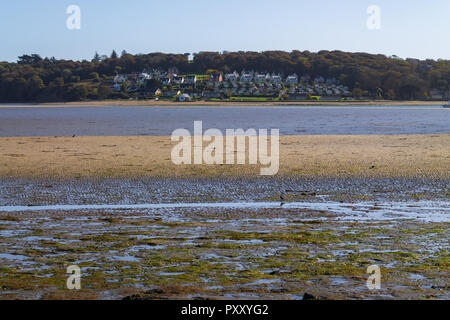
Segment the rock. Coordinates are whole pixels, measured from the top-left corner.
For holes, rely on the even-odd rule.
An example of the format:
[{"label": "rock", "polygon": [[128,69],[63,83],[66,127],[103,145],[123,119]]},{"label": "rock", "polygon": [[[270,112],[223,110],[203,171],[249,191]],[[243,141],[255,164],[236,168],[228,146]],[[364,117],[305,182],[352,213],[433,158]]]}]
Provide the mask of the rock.
[{"label": "rock", "polygon": [[132,294],[134,295],[128,296],[122,299],[123,300],[128,301],[132,301],[143,300],[143,297],[141,295],[137,294]]},{"label": "rock", "polygon": [[282,273],[278,270],[277,270],[270,272],[270,275],[279,275]]},{"label": "rock", "polygon": [[161,289],[157,289],[159,288],[155,289],[152,289],[145,292],[145,294],[149,295],[153,295],[158,294],[158,295],[166,293],[165,292],[165,291]]},{"label": "rock", "polygon": [[307,293],[305,293],[303,297],[303,300],[318,300],[314,295]]}]

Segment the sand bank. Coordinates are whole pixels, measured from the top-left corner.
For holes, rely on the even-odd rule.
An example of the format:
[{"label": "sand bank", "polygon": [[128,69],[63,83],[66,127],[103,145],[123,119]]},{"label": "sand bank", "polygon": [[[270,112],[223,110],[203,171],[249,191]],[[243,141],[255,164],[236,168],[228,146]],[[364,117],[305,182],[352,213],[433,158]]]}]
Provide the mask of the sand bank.
[{"label": "sand bank", "polygon": [[[171,158],[171,151],[174,145],[169,136],[132,136],[126,137],[35,137],[0,138],[0,177],[61,178],[92,177],[112,177],[116,178],[143,177],[225,177],[258,176],[260,172],[259,165],[173,165]],[[428,177],[449,179],[450,175],[450,135],[396,135],[390,136],[363,135],[359,136],[280,136],[280,164],[279,175],[284,176],[308,177],[323,176],[377,177]]]}]

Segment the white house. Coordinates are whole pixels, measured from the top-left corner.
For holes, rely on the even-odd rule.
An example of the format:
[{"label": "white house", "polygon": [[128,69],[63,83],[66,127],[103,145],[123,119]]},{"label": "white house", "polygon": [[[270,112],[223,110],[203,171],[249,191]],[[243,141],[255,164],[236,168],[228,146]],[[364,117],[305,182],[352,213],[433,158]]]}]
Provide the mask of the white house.
[{"label": "white house", "polygon": [[128,79],[127,75],[121,74],[117,74],[119,75],[116,75],[114,79],[114,83],[122,83],[128,80]]},{"label": "white house", "polygon": [[138,78],[138,82],[137,80],[138,85],[142,85],[144,84],[146,80],[150,80],[151,78],[151,76],[149,74],[145,73],[141,73]]},{"label": "white house", "polygon": [[286,79],[286,83],[291,84],[298,84],[298,76],[295,74],[291,74],[293,75],[289,75]]},{"label": "white house", "polygon": [[325,80],[321,75],[320,77],[316,77],[314,80],[314,82],[318,83],[322,83],[326,81]]},{"label": "white house", "polygon": [[239,75],[235,70],[233,73],[227,74],[225,76],[225,80],[228,81],[234,82],[238,80],[239,79]]},{"label": "white house", "polygon": [[282,80],[281,75],[275,75],[275,74],[271,76],[271,82],[274,84],[278,84],[282,83]]},{"label": "white house", "polygon": [[436,100],[443,100],[444,98],[444,93],[441,91],[436,89],[432,89],[430,92],[430,95],[431,99]]},{"label": "white house", "polygon": [[184,84],[191,85],[196,84],[197,80],[197,76],[195,75],[187,75],[184,79]]},{"label": "white house", "polygon": [[240,82],[243,83],[249,83],[253,81],[253,73],[251,72],[247,72],[243,71],[240,78]]},{"label": "white house", "polygon": [[171,81],[170,77],[162,77],[159,79],[162,84],[164,85],[168,85],[172,82]]},{"label": "white house", "polygon": [[184,83],[184,77],[179,76],[175,76],[172,78],[172,82],[175,84],[176,84],[180,85]]},{"label": "white house", "polygon": [[266,78],[266,75],[262,74],[256,74],[254,78],[255,82],[257,83],[261,83],[265,82]]},{"label": "white house", "polygon": [[112,87],[112,89],[116,92],[120,92],[122,88],[121,89],[121,84],[119,83],[114,83]]}]

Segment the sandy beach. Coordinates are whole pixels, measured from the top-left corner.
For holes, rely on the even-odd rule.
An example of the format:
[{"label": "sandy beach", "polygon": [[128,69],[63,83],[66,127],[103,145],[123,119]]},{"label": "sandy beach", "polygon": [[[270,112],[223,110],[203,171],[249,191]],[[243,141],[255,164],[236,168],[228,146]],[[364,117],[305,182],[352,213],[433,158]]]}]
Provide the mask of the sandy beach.
[{"label": "sandy beach", "polygon": [[[24,137],[0,138],[0,177],[55,178],[98,177],[102,178],[159,177],[222,177],[259,176],[260,167],[255,165],[173,165],[171,158],[171,150],[177,144],[168,136],[132,136],[107,137]],[[389,136],[375,135],[333,136],[280,136],[280,176],[309,177],[331,176],[352,177],[420,177],[449,179],[450,175],[450,135],[439,134],[435,135],[393,135]]]},{"label": "sandy beach", "polygon": [[182,102],[167,101],[145,100],[103,100],[99,101],[64,102],[50,103],[20,104],[0,104],[0,108],[3,107],[61,107],[65,106],[70,107],[74,107],[127,106],[178,106],[184,106],[188,107],[201,106],[284,106],[441,106],[448,103],[446,101],[397,101],[389,100],[353,101],[273,101],[263,102],[259,101],[243,102],[235,101],[231,102],[223,101],[204,101]]}]

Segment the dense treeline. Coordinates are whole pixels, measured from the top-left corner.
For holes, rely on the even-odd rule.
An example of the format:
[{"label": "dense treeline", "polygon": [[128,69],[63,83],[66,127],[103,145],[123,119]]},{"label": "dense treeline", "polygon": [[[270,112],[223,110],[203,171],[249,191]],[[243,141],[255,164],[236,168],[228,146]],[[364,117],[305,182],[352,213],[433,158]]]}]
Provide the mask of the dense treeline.
[{"label": "dense treeline", "polygon": [[217,69],[224,72],[247,70],[281,73],[285,75],[293,73],[315,77],[335,78],[352,89],[360,89],[370,97],[390,99],[429,99],[430,89],[446,90],[450,82],[450,60],[432,60],[402,59],[364,53],[350,53],[338,51],[321,51],[317,53],[296,51],[290,52],[269,51],[265,52],[232,52],[228,53],[202,52],[194,55],[193,61],[189,61],[189,54],[170,54],[156,53],[133,55],[124,52],[119,56],[114,51],[110,58],[96,54],[92,61],[57,60],[53,58],[41,58],[38,54],[20,56],[17,63],[0,62],[0,102],[73,101],[87,99],[99,99],[121,97],[111,90],[112,78],[119,73],[140,72],[145,69],[150,70],[158,68],[164,70],[175,67],[182,73],[203,73],[209,69]]}]

